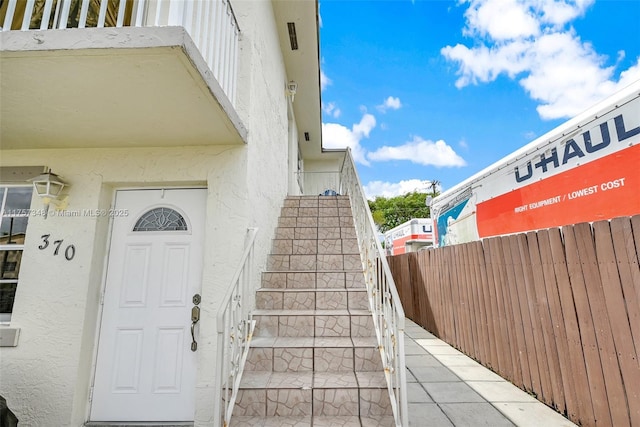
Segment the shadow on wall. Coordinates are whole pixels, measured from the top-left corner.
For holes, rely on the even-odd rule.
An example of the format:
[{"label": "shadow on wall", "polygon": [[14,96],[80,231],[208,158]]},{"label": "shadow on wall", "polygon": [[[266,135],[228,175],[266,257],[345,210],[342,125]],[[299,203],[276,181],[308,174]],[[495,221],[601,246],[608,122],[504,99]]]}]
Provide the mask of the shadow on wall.
[{"label": "shadow on wall", "polygon": [[0,396],[0,427],[16,427],[18,423],[18,419],[14,414],[8,407],[6,401],[4,397]]}]

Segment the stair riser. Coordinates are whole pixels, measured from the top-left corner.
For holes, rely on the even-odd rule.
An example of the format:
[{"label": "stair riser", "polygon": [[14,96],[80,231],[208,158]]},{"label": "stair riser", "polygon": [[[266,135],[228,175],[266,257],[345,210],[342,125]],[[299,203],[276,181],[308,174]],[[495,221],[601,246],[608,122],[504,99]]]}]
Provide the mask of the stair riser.
[{"label": "stair riser", "polygon": [[257,293],[256,300],[256,306],[258,309],[295,310],[340,310],[344,309],[361,310],[366,310],[370,307],[366,291],[312,291],[286,292],[274,290],[262,290]]},{"label": "stair riser", "polygon": [[320,229],[321,228],[341,228],[341,238],[356,238],[355,230],[353,227],[353,219],[350,217],[340,217],[336,216],[330,217],[307,217],[281,216],[278,220],[278,227],[290,227],[299,228],[312,227]]},{"label": "stair riser", "polygon": [[280,218],[290,217],[294,217],[298,218],[303,217],[337,217],[352,218],[352,211],[350,207],[286,207],[281,208]]},{"label": "stair riser", "polygon": [[365,282],[363,272],[356,272],[266,272],[262,274],[262,289],[309,289],[320,288],[322,289],[365,288]]},{"label": "stair riser", "polygon": [[[294,225],[295,226],[281,227],[277,227],[275,233],[275,239],[286,239],[291,240],[295,239],[304,240],[341,239],[355,239],[356,237],[355,231],[351,228],[342,228],[332,225],[324,227],[312,226],[311,225],[302,227]],[[312,222],[309,218],[307,218],[301,221],[307,223]]]},{"label": "stair riser", "polygon": [[313,255],[269,255],[267,259],[267,270],[274,271],[338,271],[345,270],[362,272],[362,266],[359,254],[315,254]]},{"label": "stair riser", "polygon": [[343,239],[339,238],[323,238],[319,239],[315,238],[302,239],[280,238],[275,239],[272,244],[271,254],[278,255],[297,255],[334,254],[353,254],[358,255],[359,251],[357,239]]},{"label": "stair riser", "polygon": [[244,371],[293,372],[355,372],[379,372],[383,370],[381,359],[377,348],[369,347],[356,348],[350,347],[320,348],[304,347],[306,348],[250,348]]},{"label": "stair riser", "polygon": [[367,337],[374,336],[374,331],[373,322],[371,316],[359,316],[307,315],[260,315],[253,317],[256,321],[256,328],[254,332],[254,337]]},{"label": "stair riser", "polygon": [[312,390],[292,389],[239,389],[233,416],[302,416],[306,415],[321,416],[360,416],[364,417],[392,415],[392,410],[386,389],[352,388],[317,388]]}]

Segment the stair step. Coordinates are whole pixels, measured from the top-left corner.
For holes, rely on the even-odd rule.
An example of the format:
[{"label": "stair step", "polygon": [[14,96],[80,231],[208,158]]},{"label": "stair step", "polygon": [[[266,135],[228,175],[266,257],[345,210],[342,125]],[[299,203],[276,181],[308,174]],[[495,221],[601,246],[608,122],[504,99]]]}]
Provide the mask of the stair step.
[{"label": "stair step", "polygon": [[267,372],[248,372],[244,373],[240,386],[234,414],[244,416],[302,416],[311,414],[315,416],[367,416],[392,415],[383,372],[291,372],[287,373]]},{"label": "stair step", "polygon": [[354,238],[356,236],[352,217],[348,216],[321,216],[317,217],[307,216],[302,217],[288,216],[280,216],[277,225],[279,227],[293,227],[302,228],[306,227],[323,228],[341,228],[341,237],[346,238]]},{"label": "stair step", "polygon": [[333,348],[344,347],[373,347],[377,348],[377,341],[375,336],[361,337],[314,337],[309,336],[305,337],[254,337],[251,342],[251,348],[272,347],[278,348],[297,347],[329,347]]},{"label": "stair step", "polygon": [[256,298],[256,308],[262,310],[278,309],[297,310],[305,309],[312,310],[314,309],[319,310],[339,309],[366,310],[370,307],[366,289],[362,288],[358,289],[354,288],[350,289],[344,288],[340,289],[332,288],[305,288],[290,289],[262,288],[257,291]]},{"label": "stair step", "polygon": [[270,338],[266,337],[257,337],[252,340],[244,371],[265,372],[311,371],[320,372],[384,372],[378,349],[376,338],[372,337],[355,338],[333,337]]},{"label": "stair step", "polygon": [[366,316],[371,317],[369,310],[357,309],[350,310],[348,309],[302,309],[298,310],[282,309],[257,309],[253,312],[255,316],[350,316]]},{"label": "stair step", "polygon": [[272,289],[307,289],[311,288],[332,289],[365,289],[365,280],[364,275],[361,271],[349,272],[342,270],[328,270],[320,272],[310,271],[300,271],[291,270],[287,271],[266,271],[262,273],[262,287]]},{"label": "stair step", "polygon": [[254,337],[266,336],[297,337],[309,336],[322,337],[334,336],[341,337],[349,337],[372,336],[374,332],[373,321],[370,313],[360,310],[256,310],[253,317],[257,322]]},{"label": "stair step", "polygon": [[344,239],[338,238],[308,238],[304,239],[298,238],[277,238],[272,241],[271,255],[300,255],[333,254],[353,254],[358,255],[359,251],[357,239],[353,238],[349,239]]},{"label": "stair step", "polygon": [[310,271],[315,272],[348,271],[356,271],[363,272],[360,255],[355,254],[285,254],[270,254],[267,258],[267,270],[279,272],[280,271]]},{"label": "stair step", "polygon": [[253,313],[256,324],[230,426],[352,426],[356,427],[394,426],[385,375],[375,334],[349,199],[345,196],[298,196],[287,198],[283,205],[261,284],[256,296],[256,308]]},{"label": "stair step", "polygon": [[[395,423],[393,417],[389,416],[367,417],[345,416],[313,416],[313,427],[394,427]],[[311,426],[311,416],[295,417],[262,417],[240,416],[234,416],[231,421],[230,427],[307,427]]]}]

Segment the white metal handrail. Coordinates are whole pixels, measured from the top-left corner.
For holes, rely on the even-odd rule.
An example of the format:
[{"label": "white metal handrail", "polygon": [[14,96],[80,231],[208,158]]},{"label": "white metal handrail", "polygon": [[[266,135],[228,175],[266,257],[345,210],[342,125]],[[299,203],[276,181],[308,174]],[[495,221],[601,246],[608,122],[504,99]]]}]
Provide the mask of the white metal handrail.
[{"label": "white metal handrail", "polygon": [[120,0],[117,7],[110,5],[108,0],[7,0],[6,7],[0,31],[9,31],[16,28],[20,31],[94,27],[98,28],[131,26],[138,27],[183,26],[191,37],[231,103],[235,105],[240,30],[233,9],[229,0]]},{"label": "white metal handrail", "polygon": [[238,267],[234,275],[230,286],[223,300],[222,305],[217,315],[217,348],[215,390],[220,392],[214,403],[214,417],[216,425],[228,426],[231,418],[250,344],[255,324],[252,313],[255,305],[254,266],[254,244],[258,229],[249,227],[245,241],[245,249]]},{"label": "white metal handrail", "polygon": [[408,427],[408,413],[404,343],[405,315],[398,293],[379,239],[373,219],[349,149],[347,149],[341,172],[341,194],[349,194],[360,252],[375,329],[387,381],[388,389],[396,426]]}]

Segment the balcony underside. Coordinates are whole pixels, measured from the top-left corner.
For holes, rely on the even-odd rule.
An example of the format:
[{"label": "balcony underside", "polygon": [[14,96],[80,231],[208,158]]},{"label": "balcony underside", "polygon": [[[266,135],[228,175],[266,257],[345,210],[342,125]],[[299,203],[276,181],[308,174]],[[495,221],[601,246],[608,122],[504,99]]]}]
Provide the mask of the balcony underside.
[{"label": "balcony underside", "polygon": [[246,131],[235,110],[187,33],[180,27],[157,28],[122,28],[5,32],[0,34],[0,130],[1,149],[170,146],[242,144],[246,142]]}]

